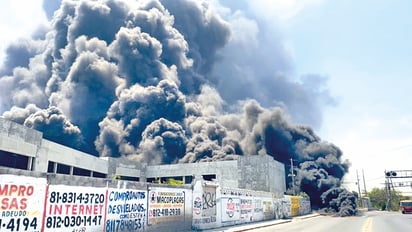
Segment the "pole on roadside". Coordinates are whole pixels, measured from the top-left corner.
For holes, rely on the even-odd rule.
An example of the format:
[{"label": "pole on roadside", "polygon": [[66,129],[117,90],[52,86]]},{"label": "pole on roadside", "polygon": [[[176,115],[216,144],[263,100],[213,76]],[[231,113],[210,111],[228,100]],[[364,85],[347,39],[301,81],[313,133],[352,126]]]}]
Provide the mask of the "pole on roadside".
[{"label": "pole on roadside", "polygon": [[290,160],[291,166],[290,170],[291,174],[290,173],[292,180],[292,193],[294,197],[295,193],[295,182],[293,168],[293,159],[291,158]]},{"label": "pole on roadside", "polygon": [[359,204],[362,208],[363,206],[362,197],[360,187],[359,179],[358,170],[356,170],[357,182],[358,189],[359,199]]},{"label": "pole on roadside", "polygon": [[365,197],[368,195],[366,187],[365,176],[364,174],[364,170],[362,168],[363,181],[364,187],[364,191]]}]

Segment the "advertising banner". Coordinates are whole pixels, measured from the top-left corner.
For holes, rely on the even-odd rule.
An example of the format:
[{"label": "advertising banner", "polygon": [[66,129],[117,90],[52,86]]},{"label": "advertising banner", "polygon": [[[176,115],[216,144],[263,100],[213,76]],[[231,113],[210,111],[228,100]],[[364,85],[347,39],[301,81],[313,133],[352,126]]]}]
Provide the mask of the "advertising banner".
[{"label": "advertising banner", "polygon": [[147,195],[146,191],[127,189],[109,189],[108,192],[107,206],[106,227],[105,232],[132,231],[143,231],[145,226],[146,215],[147,205]]},{"label": "advertising banner", "polygon": [[71,232],[100,231],[98,232],[104,231],[106,196],[106,188],[83,187],[77,186],[53,185],[49,185],[46,204],[46,216],[44,226],[44,231],[66,231]]},{"label": "advertising banner", "polygon": [[248,196],[247,198],[246,196],[240,198],[240,219],[242,223],[252,222],[253,220],[254,206],[253,201],[253,197]]},{"label": "advertising banner", "polygon": [[22,176],[8,175],[0,175],[0,232],[17,231],[29,231],[34,232],[41,231],[45,197],[47,184],[46,179]]},{"label": "advertising banner", "polygon": [[222,223],[233,222],[238,222],[240,219],[240,199],[237,197],[223,197],[221,198],[222,210]]},{"label": "advertising banner", "polygon": [[262,202],[262,198],[260,197],[254,197],[253,202],[253,220],[256,221],[260,221],[264,220],[264,206]]},{"label": "advertising banner", "polygon": [[272,198],[262,198],[263,212],[264,216],[264,220],[269,220],[274,219],[274,209],[273,202]]},{"label": "advertising banner", "polygon": [[175,221],[183,221],[185,212],[185,189],[161,188],[156,188],[149,191],[149,196],[148,203],[149,201],[148,220],[149,225],[166,222]]}]

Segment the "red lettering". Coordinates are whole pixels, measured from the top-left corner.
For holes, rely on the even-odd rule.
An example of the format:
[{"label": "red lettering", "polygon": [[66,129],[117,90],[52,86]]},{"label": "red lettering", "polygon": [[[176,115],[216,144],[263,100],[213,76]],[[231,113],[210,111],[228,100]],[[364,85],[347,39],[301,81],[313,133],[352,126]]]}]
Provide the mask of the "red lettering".
[{"label": "red lettering", "polygon": [[18,207],[18,203],[16,198],[13,198],[10,203],[8,209],[11,210],[16,210],[20,207]]},{"label": "red lettering", "polygon": [[62,214],[62,212],[67,215],[102,215],[104,211],[103,212],[104,208],[103,205],[76,205],[67,204],[63,205],[50,205],[48,211],[49,215],[58,214]]},{"label": "red lettering", "polygon": [[24,198],[20,199],[20,210],[25,210],[27,207],[27,198]]},{"label": "red lettering", "polygon": [[77,215],[77,209],[78,205],[72,205],[72,213],[73,215]]},{"label": "red lettering", "polygon": [[92,206],[91,205],[87,205],[86,208],[86,215],[92,214]]},{"label": "red lettering", "polygon": [[84,212],[84,205],[79,205],[79,214],[82,214],[83,216]]},{"label": "red lettering", "polygon": [[26,187],[23,185],[21,185],[20,187],[19,185],[18,196],[24,196],[24,191],[25,193]]},{"label": "red lettering", "polygon": [[0,184],[0,195],[4,196],[8,195],[8,185],[1,186]]},{"label": "red lettering", "polygon": [[66,212],[64,213],[69,214],[69,208],[72,206],[68,204],[65,205],[66,211]]},{"label": "red lettering", "polygon": [[74,215],[78,215],[77,208],[78,210],[78,205],[73,205],[67,204],[66,207],[66,214],[71,215],[69,214]]},{"label": "red lettering", "polygon": [[99,213],[99,205],[94,205],[93,213],[94,215],[98,215]]},{"label": "red lettering", "polygon": [[58,215],[62,214],[63,210],[63,209],[62,205],[50,205],[49,210],[49,215]]},{"label": "red lettering", "polygon": [[9,195],[14,195],[12,194],[18,191],[18,189],[17,185],[12,185],[10,186]]},{"label": "red lettering", "polygon": [[29,186],[27,187],[26,196],[29,196],[33,195],[34,191],[34,186]]},{"label": "red lettering", "polygon": [[3,198],[1,202],[1,209],[3,210],[7,210],[8,208],[8,204],[9,198]]},{"label": "red lettering", "polygon": [[[76,205],[67,204],[63,205],[50,205],[48,210],[48,214],[51,215],[59,215],[63,213],[67,215],[102,215],[104,211],[103,205]],[[22,209],[27,207],[27,202],[26,204],[27,199],[23,199],[22,198],[21,203],[22,204],[20,208]]]},{"label": "red lettering", "polygon": [[5,185],[1,186],[0,184],[0,195],[5,196],[10,196],[14,195],[21,196],[29,196],[33,195],[34,191],[34,186],[16,185]]}]

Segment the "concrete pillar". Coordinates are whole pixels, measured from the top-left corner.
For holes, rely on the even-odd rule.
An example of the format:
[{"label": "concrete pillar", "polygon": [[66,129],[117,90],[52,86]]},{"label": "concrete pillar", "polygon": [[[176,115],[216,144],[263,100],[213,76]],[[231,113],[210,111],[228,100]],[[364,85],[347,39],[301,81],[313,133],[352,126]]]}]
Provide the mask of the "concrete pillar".
[{"label": "concrete pillar", "polygon": [[107,177],[108,179],[112,179],[116,178],[116,170],[119,164],[119,162],[117,158],[109,157],[107,159]]}]

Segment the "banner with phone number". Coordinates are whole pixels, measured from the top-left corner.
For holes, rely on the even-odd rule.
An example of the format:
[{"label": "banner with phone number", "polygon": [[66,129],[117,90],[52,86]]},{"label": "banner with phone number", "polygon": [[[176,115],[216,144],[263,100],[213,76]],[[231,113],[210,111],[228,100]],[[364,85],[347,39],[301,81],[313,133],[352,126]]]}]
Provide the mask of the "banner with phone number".
[{"label": "banner with phone number", "polygon": [[149,204],[148,215],[148,225],[156,224],[161,223],[175,221],[175,222],[184,220],[185,208],[185,189],[153,188],[149,193],[148,200]]},{"label": "banner with phone number", "polygon": [[36,232],[41,230],[46,188],[47,183],[46,179],[22,176],[6,175],[0,175],[0,231],[4,232],[15,231],[27,231]]},{"label": "banner with phone number", "polygon": [[58,185],[50,185],[48,189],[46,208],[46,215],[44,225],[44,231],[66,231],[71,232],[100,231],[98,232],[104,231],[105,219],[106,193],[107,193],[106,188],[85,187]]},{"label": "banner with phone number", "polygon": [[107,205],[107,215],[105,229],[106,232],[134,231],[143,231],[145,227],[145,223],[147,206],[147,193],[145,190],[119,189],[109,188],[108,194]]}]

